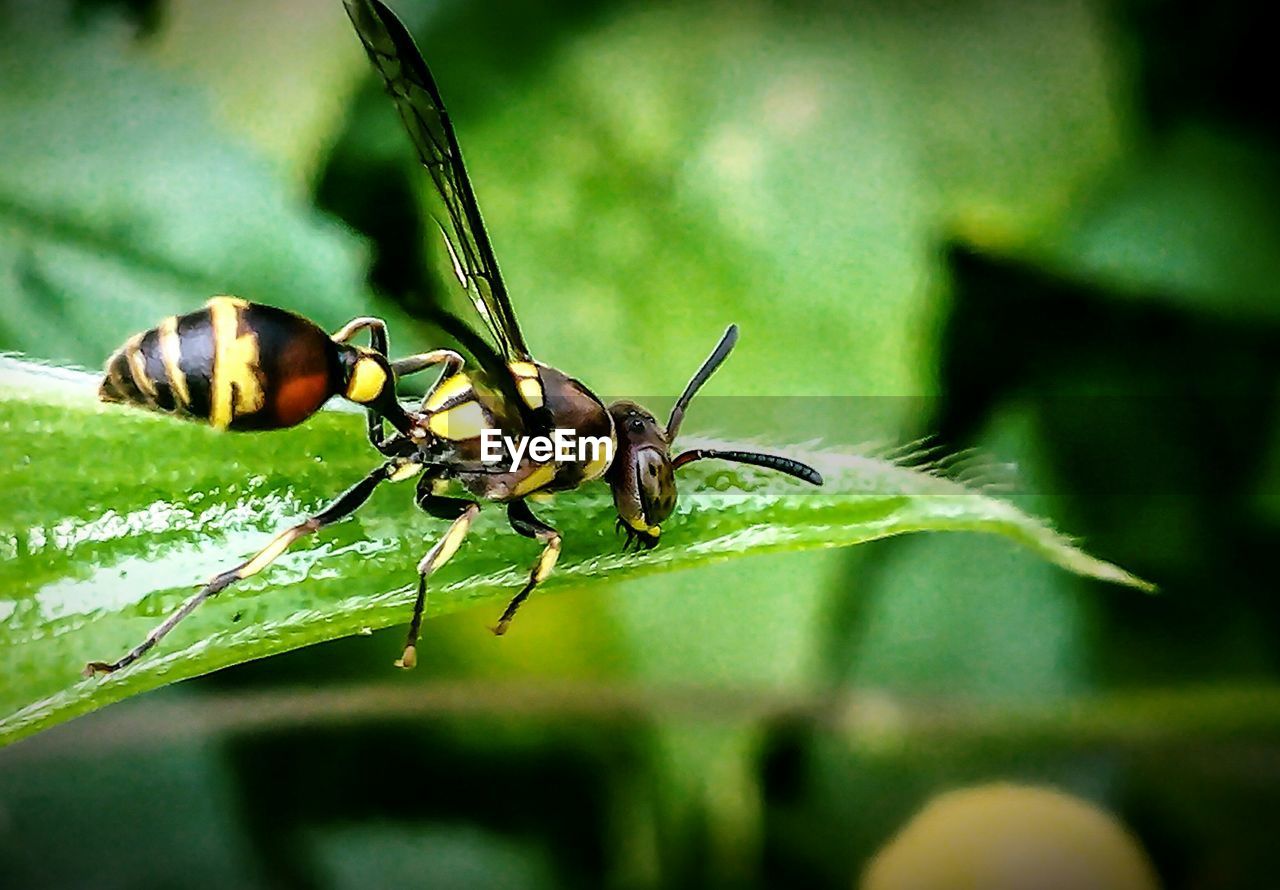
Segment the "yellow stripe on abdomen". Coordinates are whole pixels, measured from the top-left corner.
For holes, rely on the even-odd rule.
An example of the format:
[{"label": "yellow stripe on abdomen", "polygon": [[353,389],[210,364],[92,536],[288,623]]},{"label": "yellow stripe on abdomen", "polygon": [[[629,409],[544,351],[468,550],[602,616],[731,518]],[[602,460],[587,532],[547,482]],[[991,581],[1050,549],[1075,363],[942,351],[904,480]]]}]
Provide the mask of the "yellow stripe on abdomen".
[{"label": "yellow stripe on abdomen", "polygon": [[265,402],[265,394],[259,381],[258,361],[259,357],[257,337],[253,333],[239,334],[240,316],[248,303],[233,297],[215,297],[208,302],[214,338],[214,361],[212,373],[210,424],[224,430],[240,415],[253,413],[261,409]]},{"label": "yellow stripe on abdomen", "polygon": [[146,367],[146,360],[140,347],[144,334],[139,333],[130,338],[123,348],[131,376],[136,387],[153,405],[156,401],[157,393],[154,383],[147,374]]},{"label": "yellow stripe on abdomen", "polygon": [[178,320],[176,316],[170,316],[158,328],[158,338],[162,358],[169,384],[177,407],[188,411],[190,404],[190,396],[187,385],[187,379],[180,366],[181,346],[177,328]]}]

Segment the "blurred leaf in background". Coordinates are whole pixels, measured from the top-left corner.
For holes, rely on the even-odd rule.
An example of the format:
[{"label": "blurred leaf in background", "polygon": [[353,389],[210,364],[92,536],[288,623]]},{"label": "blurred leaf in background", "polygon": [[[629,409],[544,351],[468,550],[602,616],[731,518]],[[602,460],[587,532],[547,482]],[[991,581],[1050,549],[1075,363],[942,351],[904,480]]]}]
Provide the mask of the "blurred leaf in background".
[{"label": "blurred leaf in background", "polygon": [[334,326],[371,302],[362,280],[361,245],[344,228],[317,212],[281,178],[283,170],[213,121],[209,94],[162,71],[141,54],[125,23],[103,15],[78,26],[65,4],[9,3],[4,11],[0,106],[0,218],[4,227],[0,273],[6,295],[2,337],[6,347],[26,350],[47,359],[95,366],[131,332],[149,327],[165,315],[192,309],[213,293],[234,293],[301,311]]}]

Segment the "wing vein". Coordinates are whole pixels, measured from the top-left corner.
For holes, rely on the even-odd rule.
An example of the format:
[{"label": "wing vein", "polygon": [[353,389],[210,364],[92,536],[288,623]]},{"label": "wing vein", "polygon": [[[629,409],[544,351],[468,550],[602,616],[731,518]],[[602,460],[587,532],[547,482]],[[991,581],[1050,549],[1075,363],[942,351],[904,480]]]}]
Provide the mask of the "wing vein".
[{"label": "wing vein", "polygon": [[345,7],[359,37],[396,106],[420,160],[428,172],[449,221],[437,220],[458,280],[482,318],[504,359],[508,361],[531,359],[509,299],[451,123],[429,69],[406,28],[380,0],[345,0]]}]

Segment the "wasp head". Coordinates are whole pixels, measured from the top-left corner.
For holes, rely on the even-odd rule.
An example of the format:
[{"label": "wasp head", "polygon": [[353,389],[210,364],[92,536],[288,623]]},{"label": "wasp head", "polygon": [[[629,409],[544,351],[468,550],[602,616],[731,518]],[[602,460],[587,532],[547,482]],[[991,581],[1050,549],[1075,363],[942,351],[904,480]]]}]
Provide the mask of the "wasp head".
[{"label": "wasp head", "polygon": [[613,419],[617,441],[615,453],[606,476],[612,490],[615,507],[619,516],[619,528],[626,531],[629,543],[650,548],[657,545],[661,522],[669,516],[674,508],[677,495],[669,443],[665,431],[648,411],[632,401],[619,401],[610,406],[609,411]]},{"label": "wasp head", "polygon": [[687,408],[693,397],[728,356],[737,341],[737,326],[730,325],[712,352],[691,379],[675,405],[665,427],[660,427],[652,414],[632,401],[618,401],[609,407],[617,439],[617,449],[606,476],[610,484],[619,518],[618,528],[627,532],[629,544],[650,548],[657,545],[661,523],[673,512],[677,498],[675,471],[697,460],[717,459],[752,465],[783,473],[816,485],[822,485],[822,477],[815,469],[790,458],[752,451],[705,449],[688,450],[673,457],[671,450]]}]

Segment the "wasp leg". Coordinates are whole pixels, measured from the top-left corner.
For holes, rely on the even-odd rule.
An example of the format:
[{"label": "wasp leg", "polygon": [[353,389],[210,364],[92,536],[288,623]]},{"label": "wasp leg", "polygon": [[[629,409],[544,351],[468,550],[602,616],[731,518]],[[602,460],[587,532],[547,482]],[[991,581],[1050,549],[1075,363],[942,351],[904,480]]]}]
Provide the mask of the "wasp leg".
[{"label": "wasp leg", "polygon": [[364,330],[370,330],[370,346],[372,350],[383,356],[388,354],[389,343],[386,324],[384,320],[376,317],[358,317],[350,321],[331,336],[334,341],[340,343],[348,343],[359,333]]},{"label": "wasp leg", "polygon": [[[428,389],[426,399],[440,382],[462,369],[465,360],[457,352],[447,349],[439,349],[402,358],[390,362],[394,379],[398,380],[406,376],[440,365],[444,367],[439,379]],[[370,408],[367,412],[369,442],[384,455],[394,454],[398,450],[390,444],[397,439],[396,434],[389,438],[384,438],[383,416]]]},{"label": "wasp leg", "polygon": [[277,535],[269,544],[248,560],[233,568],[217,575],[154,628],[141,643],[114,662],[88,662],[83,673],[87,678],[99,673],[111,673],[133,663],[154,646],[177,625],[206,600],[216,595],[235,581],[254,575],[272,563],[296,540],[348,516],[365,503],[380,483],[401,478],[417,465],[407,461],[397,460],[387,462],[350,488],[317,514]]},{"label": "wasp leg", "polygon": [[[330,336],[335,343],[349,343],[360,331],[368,330],[370,337],[370,350],[384,357],[388,356],[389,340],[385,321],[376,317],[356,317]],[[381,453],[388,455],[395,450],[388,447],[389,440],[385,437],[382,414],[370,407],[366,409],[367,432],[370,443]]]},{"label": "wasp leg", "polygon": [[[416,598],[403,654],[395,663],[397,667],[408,669],[415,667],[417,662],[416,649],[426,602],[426,586],[428,578],[451,558],[461,544],[480,509],[479,503],[465,499],[437,496],[425,491],[418,498],[418,505],[431,515],[439,518],[452,520],[452,524],[442,537],[421,560],[418,566],[419,579]],[[429,480],[423,479],[424,483],[430,484]]]},{"label": "wasp leg", "polygon": [[438,349],[429,352],[417,354],[392,361],[391,366],[397,378],[403,377],[426,369],[441,364],[445,366],[441,375],[441,379],[451,376],[461,370],[464,364],[464,358],[455,351],[447,349]]},{"label": "wasp leg", "polygon": [[512,528],[520,534],[543,542],[544,548],[531,570],[529,579],[521,590],[509,603],[493,630],[494,635],[501,635],[505,633],[519,608],[537,586],[551,574],[560,553],[562,537],[559,531],[538,519],[522,499],[508,503],[508,518]]},{"label": "wasp leg", "polygon": [[[339,343],[349,343],[360,331],[368,330],[370,338],[370,350],[386,358],[389,351],[389,338],[385,321],[376,317],[357,317],[346,324],[331,336],[332,341]],[[366,409],[367,433],[369,441],[377,450],[385,455],[393,453],[395,449],[389,446],[390,439],[385,436],[384,418],[380,412],[370,407]]]},{"label": "wasp leg", "polygon": [[[447,366],[442,377],[446,377],[463,367],[463,358],[453,350],[441,349],[430,352],[418,354],[390,362],[394,380],[442,363]],[[375,317],[358,317],[350,321],[330,337],[336,343],[347,343],[363,330],[368,330],[370,337],[370,350],[384,357],[389,357],[389,338],[385,321]],[[384,416],[377,410],[369,406],[366,410],[368,438],[371,444],[385,455],[393,454],[397,449],[388,446],[395,436],[389,439],[385,437]]]},{"label": "wasp leg", "polygon": [[[434,355],[439,354],[441,357],[440,361],[445,365],[439,377],[424,395],[420,407],[425,410],[427,403],[443,382],[447,380],[462,370],[465,362],[462,356],[456,352],[446,349],[441,349],[425,355]],[[410,361],[406,359],[400,361]]]}]

